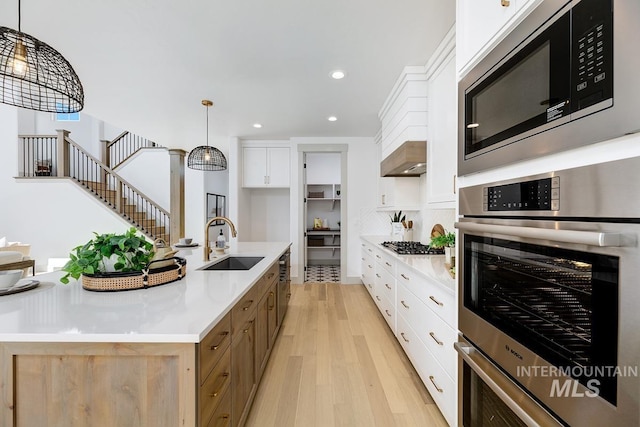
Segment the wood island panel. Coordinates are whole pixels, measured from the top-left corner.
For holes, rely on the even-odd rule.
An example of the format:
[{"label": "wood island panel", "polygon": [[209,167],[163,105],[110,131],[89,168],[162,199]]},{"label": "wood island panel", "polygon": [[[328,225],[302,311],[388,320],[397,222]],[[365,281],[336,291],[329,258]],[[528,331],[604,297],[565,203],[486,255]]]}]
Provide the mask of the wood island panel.
[{"label": "wood island panel", "polygon": [[66,427],[95,425],[140,426],[147,425],[160,426],[195,425],[195,346],[191,344],[48,343],[0,343],[0,367],[2,376],[0,386],[2,405],[0,424],[4,427],[62,426]]}]

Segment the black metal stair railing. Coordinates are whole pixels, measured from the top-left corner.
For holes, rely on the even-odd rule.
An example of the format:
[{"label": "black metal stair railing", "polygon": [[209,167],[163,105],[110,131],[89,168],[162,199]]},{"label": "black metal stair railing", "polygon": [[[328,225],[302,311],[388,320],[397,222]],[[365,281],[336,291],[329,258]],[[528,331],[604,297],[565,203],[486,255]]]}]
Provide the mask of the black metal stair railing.
[{"label": "black metal stair railing", "polygon": [[[55,136],[20,136],[21,146],[19,175],[23,177],[37,177],[48,176],[67,177],[71,178],[83,188],[101,200],[133,225],[153,239],[161,238],[169,243],[170,214],[135,187],[125,180],[70,139],[65,131],[61,131],[61,135]],[[40,165],[47,165],[49,169],[45,170]],[[58,146],[61,140],[63,146]]]},{"label": "black metal stair railing", "polygon": [[143,148],[159,147],[156,143],[147,139],[126,131],[125,131],[111,141],[103,141],[104,145],[103,160],[104,164],[113,169],[115,169],[138,151]]}]

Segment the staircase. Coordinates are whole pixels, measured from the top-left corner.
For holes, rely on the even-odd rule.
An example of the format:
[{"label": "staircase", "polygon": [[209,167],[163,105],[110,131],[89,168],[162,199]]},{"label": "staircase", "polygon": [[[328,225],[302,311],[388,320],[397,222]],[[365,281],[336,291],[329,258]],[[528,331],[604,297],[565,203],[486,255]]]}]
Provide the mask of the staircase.
[{"label": "staircase", "polygon": [[[70,178],[83,189],[94,196],[151,239],[161,239],[170,243],[170,213],[165,210],[120,176],[109,167],[94,157],[69,138],[69,131],[61,130],[58,135],[36,136],[18,136],[22,146],[20,153],[21,157],[20,177],[38,177],[47,176],[66,177]],[[44,161],[50,166],[44,174],[38,167]]]},{"label": "staircase", "polygon": [[125,131],[112,140],[102,140],[103,148],[102,159],[103,163],[112,169],[115,170],[122,164],[143,148],[153,148],[162,147],[154,142],[126,131]]}]

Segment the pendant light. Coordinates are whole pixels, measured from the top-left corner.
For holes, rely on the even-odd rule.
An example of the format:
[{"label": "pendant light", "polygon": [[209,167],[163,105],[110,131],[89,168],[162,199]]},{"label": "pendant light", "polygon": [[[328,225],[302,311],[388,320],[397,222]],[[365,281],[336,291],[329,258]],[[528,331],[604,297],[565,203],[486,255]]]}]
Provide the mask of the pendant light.
[{"label": "pendant light", "polygon": [[208,171],[219,171],[227,169],[227,161],[223,153],[217,148],[209,146],[208,142],[209,132],[209,108],[214,104],[209,100],[202,100],[202,104],[206,107],[207,112],[206,139],[206,145],[196,147],[189,153],[187,166],[192,169]]},{"label": "pendant light", "polygon": [[18,0],[18,31],[0,25],[0,102],[11,105],[28,109],[56,113],[72,113],[82,110],[84,103],[84,92],[78,77],[71,65],[60,53],[45,43],[21,31],[21,4]]}]

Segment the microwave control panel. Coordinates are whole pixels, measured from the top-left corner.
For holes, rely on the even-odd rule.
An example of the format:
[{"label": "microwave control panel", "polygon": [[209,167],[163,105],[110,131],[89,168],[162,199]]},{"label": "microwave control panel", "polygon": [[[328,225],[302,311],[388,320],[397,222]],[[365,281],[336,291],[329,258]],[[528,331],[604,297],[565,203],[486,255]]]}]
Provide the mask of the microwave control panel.
[{"label": "microwave control panel", "polygon": [[559,176],[549,178],[520,182],[497,186],[484,187],[483,192],[483,210],[492,212],[503,211],[559,211],[560,181]]},{"label": "microwave control panel", "polygon": [[573,111],[577,111],[613,97],[613,39],[612,4],[611,0],[583,0],[572,9],[572,89]]}]

